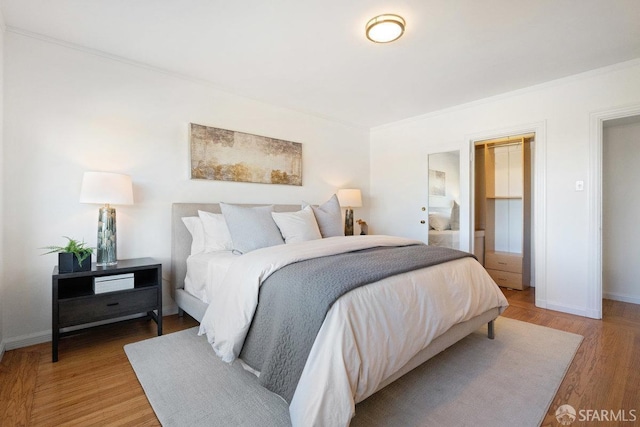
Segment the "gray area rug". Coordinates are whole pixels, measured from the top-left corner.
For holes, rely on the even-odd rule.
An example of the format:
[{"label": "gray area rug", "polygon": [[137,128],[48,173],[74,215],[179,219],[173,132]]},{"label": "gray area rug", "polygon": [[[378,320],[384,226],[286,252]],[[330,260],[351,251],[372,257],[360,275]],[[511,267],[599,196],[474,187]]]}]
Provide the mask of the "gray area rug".
[{"label": "gray area rug", "polygon": [[[351,426],[539,426],[582,340],[581,336],[506,318],[496,320],[496,339],[486,339],[486,327],[477,331],[358,405]],[[127,345],[125,351],[162,426],[290,426],[287,404],[278,396],[261,387],[253,375],[243,370],[239,363],[228,365],[219,360],[204,337],[197,337],[197,327],[187,330]]]}]

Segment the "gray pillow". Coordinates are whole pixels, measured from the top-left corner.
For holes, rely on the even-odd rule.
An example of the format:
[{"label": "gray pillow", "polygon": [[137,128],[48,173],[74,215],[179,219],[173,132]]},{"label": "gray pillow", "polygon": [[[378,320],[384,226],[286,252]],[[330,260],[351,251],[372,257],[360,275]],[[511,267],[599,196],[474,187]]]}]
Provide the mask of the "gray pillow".
[{"label": "gray pillow", "polygon": [[340,206],[337,196],[334,194],[328,201],[317,207],[311,205],[322,236],[324,238],[338,236],[344,236],[344,231]]},{"label": "gray pillow", "polygon": [[273,206],[247,207],[223,203],[220,203],[220,207],[230,232],[234,250],[243,253],[266,247],[284,244],[282,236],[271,214],[273,210]]}]

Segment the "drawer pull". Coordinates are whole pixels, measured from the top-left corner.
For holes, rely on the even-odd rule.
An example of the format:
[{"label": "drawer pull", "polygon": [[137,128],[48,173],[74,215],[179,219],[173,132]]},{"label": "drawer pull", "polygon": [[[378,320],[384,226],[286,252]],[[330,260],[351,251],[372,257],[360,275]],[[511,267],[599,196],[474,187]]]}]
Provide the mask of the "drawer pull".
[{"label": "drawer pull", "polygon": [[114,302],[116,303],[110,303],[106,305],[109,307],[115,306],[119,305],[119,302]]},{"label": "drawer pull", "polygon": [[498,262],[498,264],[503,265],[507,265],[507,263],[505,262]]}]

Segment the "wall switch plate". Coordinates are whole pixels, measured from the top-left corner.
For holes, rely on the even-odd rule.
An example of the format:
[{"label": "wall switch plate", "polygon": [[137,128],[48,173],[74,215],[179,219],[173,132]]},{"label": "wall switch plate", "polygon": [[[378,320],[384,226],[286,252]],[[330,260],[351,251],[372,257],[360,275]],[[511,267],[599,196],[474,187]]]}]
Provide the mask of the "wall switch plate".
[{"label": "wall switch plate", "polygon": [[575,191],[584,191],[584,181],[580,180],[577,180],[575,184]]}]

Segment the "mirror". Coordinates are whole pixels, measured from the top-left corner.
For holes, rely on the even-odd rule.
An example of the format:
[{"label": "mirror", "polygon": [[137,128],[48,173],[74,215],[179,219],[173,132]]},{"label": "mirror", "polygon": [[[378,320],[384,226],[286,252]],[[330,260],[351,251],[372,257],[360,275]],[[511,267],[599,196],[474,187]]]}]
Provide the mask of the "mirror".
[{"label": "mirror", "polygon": [[449,247],[455,249],[460,249],[460,151],[455,151],[430,154],[428,156],[428,195],[429,232],[428,241],[429,245]]}]

